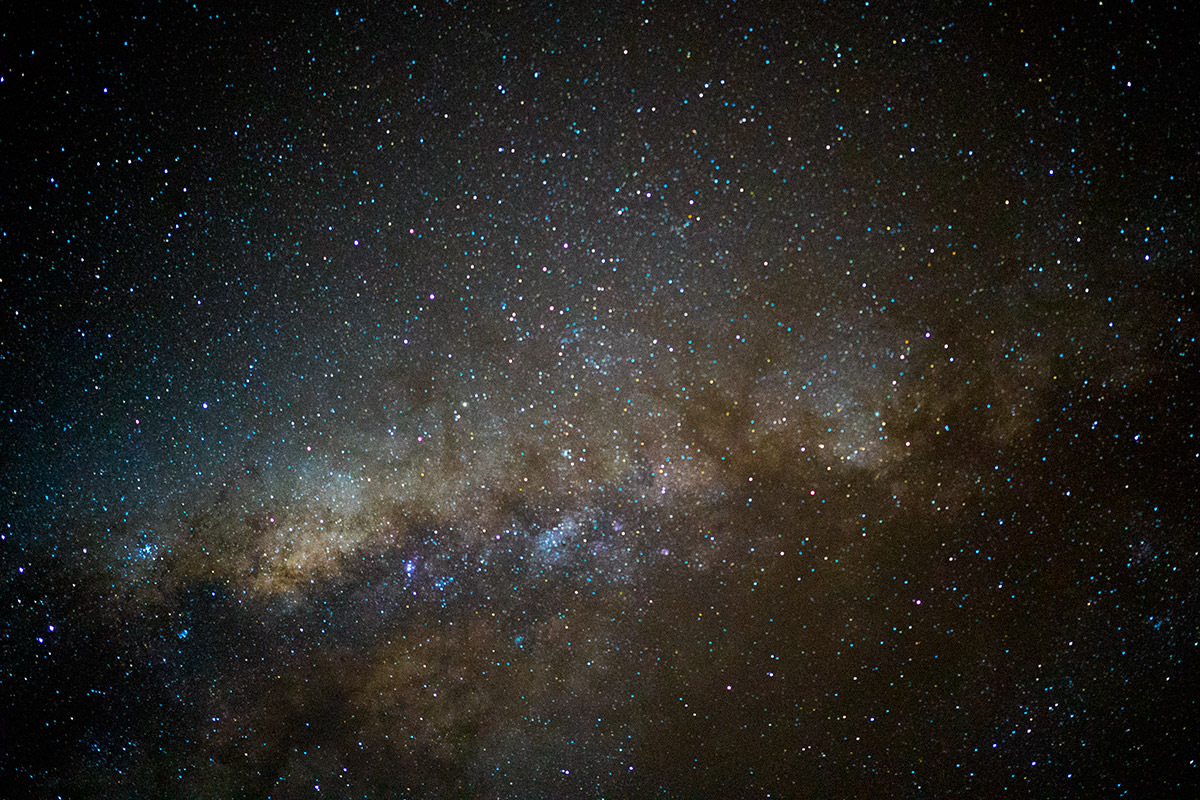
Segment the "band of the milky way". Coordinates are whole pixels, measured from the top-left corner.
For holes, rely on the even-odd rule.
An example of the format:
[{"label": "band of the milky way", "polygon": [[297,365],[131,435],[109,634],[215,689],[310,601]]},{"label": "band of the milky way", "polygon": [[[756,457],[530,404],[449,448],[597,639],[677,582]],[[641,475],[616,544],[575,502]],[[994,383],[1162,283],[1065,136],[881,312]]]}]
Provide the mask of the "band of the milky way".
[{"label": "band of the milky way", "polygon": [[358,6],[132,3],[0,13],[0,783],[9,797],[786,797],[1195,796],[1197,728],[1197,75],[1196,29],[1182,7],[1136,3],[423,2]]}]

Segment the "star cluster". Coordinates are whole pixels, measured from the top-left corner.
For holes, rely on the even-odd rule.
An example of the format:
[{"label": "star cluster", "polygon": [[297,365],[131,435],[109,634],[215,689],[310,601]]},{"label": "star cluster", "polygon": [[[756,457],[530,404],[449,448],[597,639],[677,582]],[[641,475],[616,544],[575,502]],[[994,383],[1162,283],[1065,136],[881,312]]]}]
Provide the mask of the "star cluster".
[{"label": "star cluster", "polygon": [[264,11],[172,3],[9,17],[0,41],[2,311],[0,327],[2,617],[0,783],[40,796],[767,797],[771,796],[1192,795],[1197,789],[1196,313],[1197,57],[1181,10],[1131,5],[936,4],[919,12],[892,3],[470,3],[453,1]]}]

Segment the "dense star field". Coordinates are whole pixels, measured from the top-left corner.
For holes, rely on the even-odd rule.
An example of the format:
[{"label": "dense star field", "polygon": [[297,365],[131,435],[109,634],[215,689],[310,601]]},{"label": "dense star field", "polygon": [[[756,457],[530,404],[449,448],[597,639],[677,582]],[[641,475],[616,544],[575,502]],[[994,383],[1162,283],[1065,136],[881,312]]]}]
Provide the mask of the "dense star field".
[{"label": "dense star field", "polygon": [[3,14],[0,30],[0,576],[0,794],[54,797],[692,797],[1195,796],[1200,787],[1197,369],[1198,32],[1182,9],[1124,2],[1016,4],[726,3],[429,2],[259,10],[169,1]]}]

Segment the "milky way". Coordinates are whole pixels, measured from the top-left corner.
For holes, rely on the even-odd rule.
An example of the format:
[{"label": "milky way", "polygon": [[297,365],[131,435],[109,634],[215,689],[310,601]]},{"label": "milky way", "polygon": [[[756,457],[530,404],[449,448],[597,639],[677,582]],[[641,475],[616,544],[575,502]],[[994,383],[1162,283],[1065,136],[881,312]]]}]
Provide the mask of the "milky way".
[{"label": "milky way", "polygon": [[886,3],[575,4],[422,3],[275,13],[177,5],[9,18],[0,50],[2,321],[0,347],[3,630],[0,783],[34,796],[687,797],[994,796],[1192,796],[1197,790],[1196,313],[1197,58],[1182,11],[1117,4],[1046,9],[947,3],[920,13]]}]

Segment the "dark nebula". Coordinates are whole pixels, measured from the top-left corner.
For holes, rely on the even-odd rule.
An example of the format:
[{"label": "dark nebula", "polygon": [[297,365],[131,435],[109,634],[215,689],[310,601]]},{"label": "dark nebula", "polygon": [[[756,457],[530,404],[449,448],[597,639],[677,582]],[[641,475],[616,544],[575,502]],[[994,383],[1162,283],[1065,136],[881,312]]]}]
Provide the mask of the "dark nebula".
[{"label": "dark nebula", "polygon": [[1056,3],[722,2],[293,4],[279,8],[168,1],[4,10],[0,27],[0,576],[0,794],[7,797],[1162,797],[1200,794],[1197,331],[1200,50],[1185,9],[1158,3]]}]

